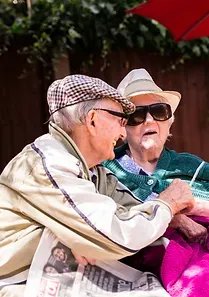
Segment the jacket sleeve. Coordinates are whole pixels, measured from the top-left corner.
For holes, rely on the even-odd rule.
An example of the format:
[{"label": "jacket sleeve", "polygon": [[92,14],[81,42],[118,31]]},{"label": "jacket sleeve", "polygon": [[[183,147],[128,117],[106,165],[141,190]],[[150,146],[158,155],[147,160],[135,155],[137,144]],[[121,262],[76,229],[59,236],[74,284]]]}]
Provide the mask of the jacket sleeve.
[{"label": "jacket sleeve", "polygon": [[[29,153],[26,163],[24,154],[20,154],[16,160],[16,176],[14,180],[10,181],[10,186],[14,191],[19,193],[19,196],[16,207],[21,211],[23,215],[47,227],[66,245],[84,256],[102,259],[118,259],[134,253],[153,242],[164,233],[172,217],[169,208],[159,201],[152,201],[141,204],[136,203],[129,207],[124,206],[105,195],[98,193],[94,185],[91,181],[81,178],[79,163],[77,159],[71,155],[56,154],[50,153],[45,154],[44,148],[40,147],[34,146]],[[127,190],[123,194],[123,199],[131,197]],[[21,167],[21,173],[18,171]],[[56,162],[58,158],[60,162]]]}]

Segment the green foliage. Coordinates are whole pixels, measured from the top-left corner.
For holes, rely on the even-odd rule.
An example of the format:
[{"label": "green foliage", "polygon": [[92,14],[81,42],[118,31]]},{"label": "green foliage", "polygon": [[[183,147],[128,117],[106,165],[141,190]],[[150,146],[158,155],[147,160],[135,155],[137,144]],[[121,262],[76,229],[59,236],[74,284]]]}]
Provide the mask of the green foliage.
[{"label": "green foliage", "polygon": [[32,0],[32,13],[31,18],[28,14],[27,7],[25,1],[19,1],[16,5],[12,1],[4,0],[0,0],[0,54],[3,53],[11,47],[16,47],[20,53],[24,53],[31,59],[36,59],[44,63],[68,50],[72,55],[77,54],[85,61],[91,61],[95,55],[99,55],[104,58],[111,50],[125,48],[136,48],[145,50],[149,52],[156,52],[162,55],[175,56],[181,64],[187,59],[198,57],[204,58],[209,56],[209,38],[205,38],[189,42],[174,42],[169,33],[163,26],[154,21],[149,20],[136,15],[127,14],[127,9],[139,4],[142,1],[136,0]]}]

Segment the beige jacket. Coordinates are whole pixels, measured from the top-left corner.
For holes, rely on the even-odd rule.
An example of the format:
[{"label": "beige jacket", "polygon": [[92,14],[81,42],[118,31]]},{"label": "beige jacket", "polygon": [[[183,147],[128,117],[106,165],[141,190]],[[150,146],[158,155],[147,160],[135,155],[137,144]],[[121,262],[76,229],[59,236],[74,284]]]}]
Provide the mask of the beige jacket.
[{"label": "beige jacket", "polygon": [[[153,242],[164,233],[171,219],[171,214],[169,208],[157,200],[146,202],[142,204],[123,186],[119,183],[114,175],[101,166],[94,169],[93,178],[94,184],[91,179],[91,173],[77,147],[66,133],[54,124],[50,123],[50,133],[37,138],[33,143],[25,147],[6,167],[0,177],[0,281],[0,285],[11,284],[23,280],[30,265],[44,227],[48,227],[64,244],[87,257],[94,257],[100,259],[119,259],[134,253]],[[7,286],[0,290],[0,296],[13,296],[6,293]]]}]

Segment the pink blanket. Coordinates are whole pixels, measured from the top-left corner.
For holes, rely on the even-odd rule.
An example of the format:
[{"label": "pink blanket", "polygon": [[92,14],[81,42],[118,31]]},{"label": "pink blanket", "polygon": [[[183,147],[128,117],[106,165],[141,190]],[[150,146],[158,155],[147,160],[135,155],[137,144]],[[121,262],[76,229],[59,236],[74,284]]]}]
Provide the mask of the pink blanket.
[{"label": "pink blanket", "polygon": [[[209,245],[203,246],[198,243],[187,243],[178,232],[172,229],[170,229],[166,232],[165,237],[169,238],[170,242],[166,249],[161,246],[161,252],[158,247],[148,248],[144,249],[143,259],[143,265],[146,270],[151,270],[159,276],[164,286],[172,297],[209,297]],[[194,220],[206,226],[209,226],[209,219],[201,217],[194,217]],[[159,263],[159,258],[161,262],[160,272],[155,269]]]},{"label": "pink blanket", "polygon": [[[163,236],[171,240],[166,249],[163,245],[146,247],[136,254],[134,256],[128,257],[125,263],[137,269],[153,272],[158,276],[165,288],[172,297],[209,297],[209,238],[207,245],[203,246],[198,243],[190,243],[186,241],[180,233],[173,229],[168,229]],[[195,221],[209,228],[209,218],[199,217],[192,217]]]}]

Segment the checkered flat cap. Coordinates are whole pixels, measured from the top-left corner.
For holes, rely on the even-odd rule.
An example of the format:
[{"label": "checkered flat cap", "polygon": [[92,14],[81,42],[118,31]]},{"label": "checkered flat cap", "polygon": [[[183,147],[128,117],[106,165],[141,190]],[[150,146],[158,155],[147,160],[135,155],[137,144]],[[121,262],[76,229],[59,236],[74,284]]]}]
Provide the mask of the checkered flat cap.
[{"label": "checkered flat cap", "polygon": [[130,114],[135,111],[135,106],[128,98],[124,97],[114,88],[106,83],[102,80],[98,78],[91,77],[84,75],[70,75],[55,81],[49,86],[47,94],[47,99],[49,107],[49,112],[51,114],[65,107],[79,103],[85,101],[102,99],[106,97],[120,103],[123,109],[124,113]]}]

